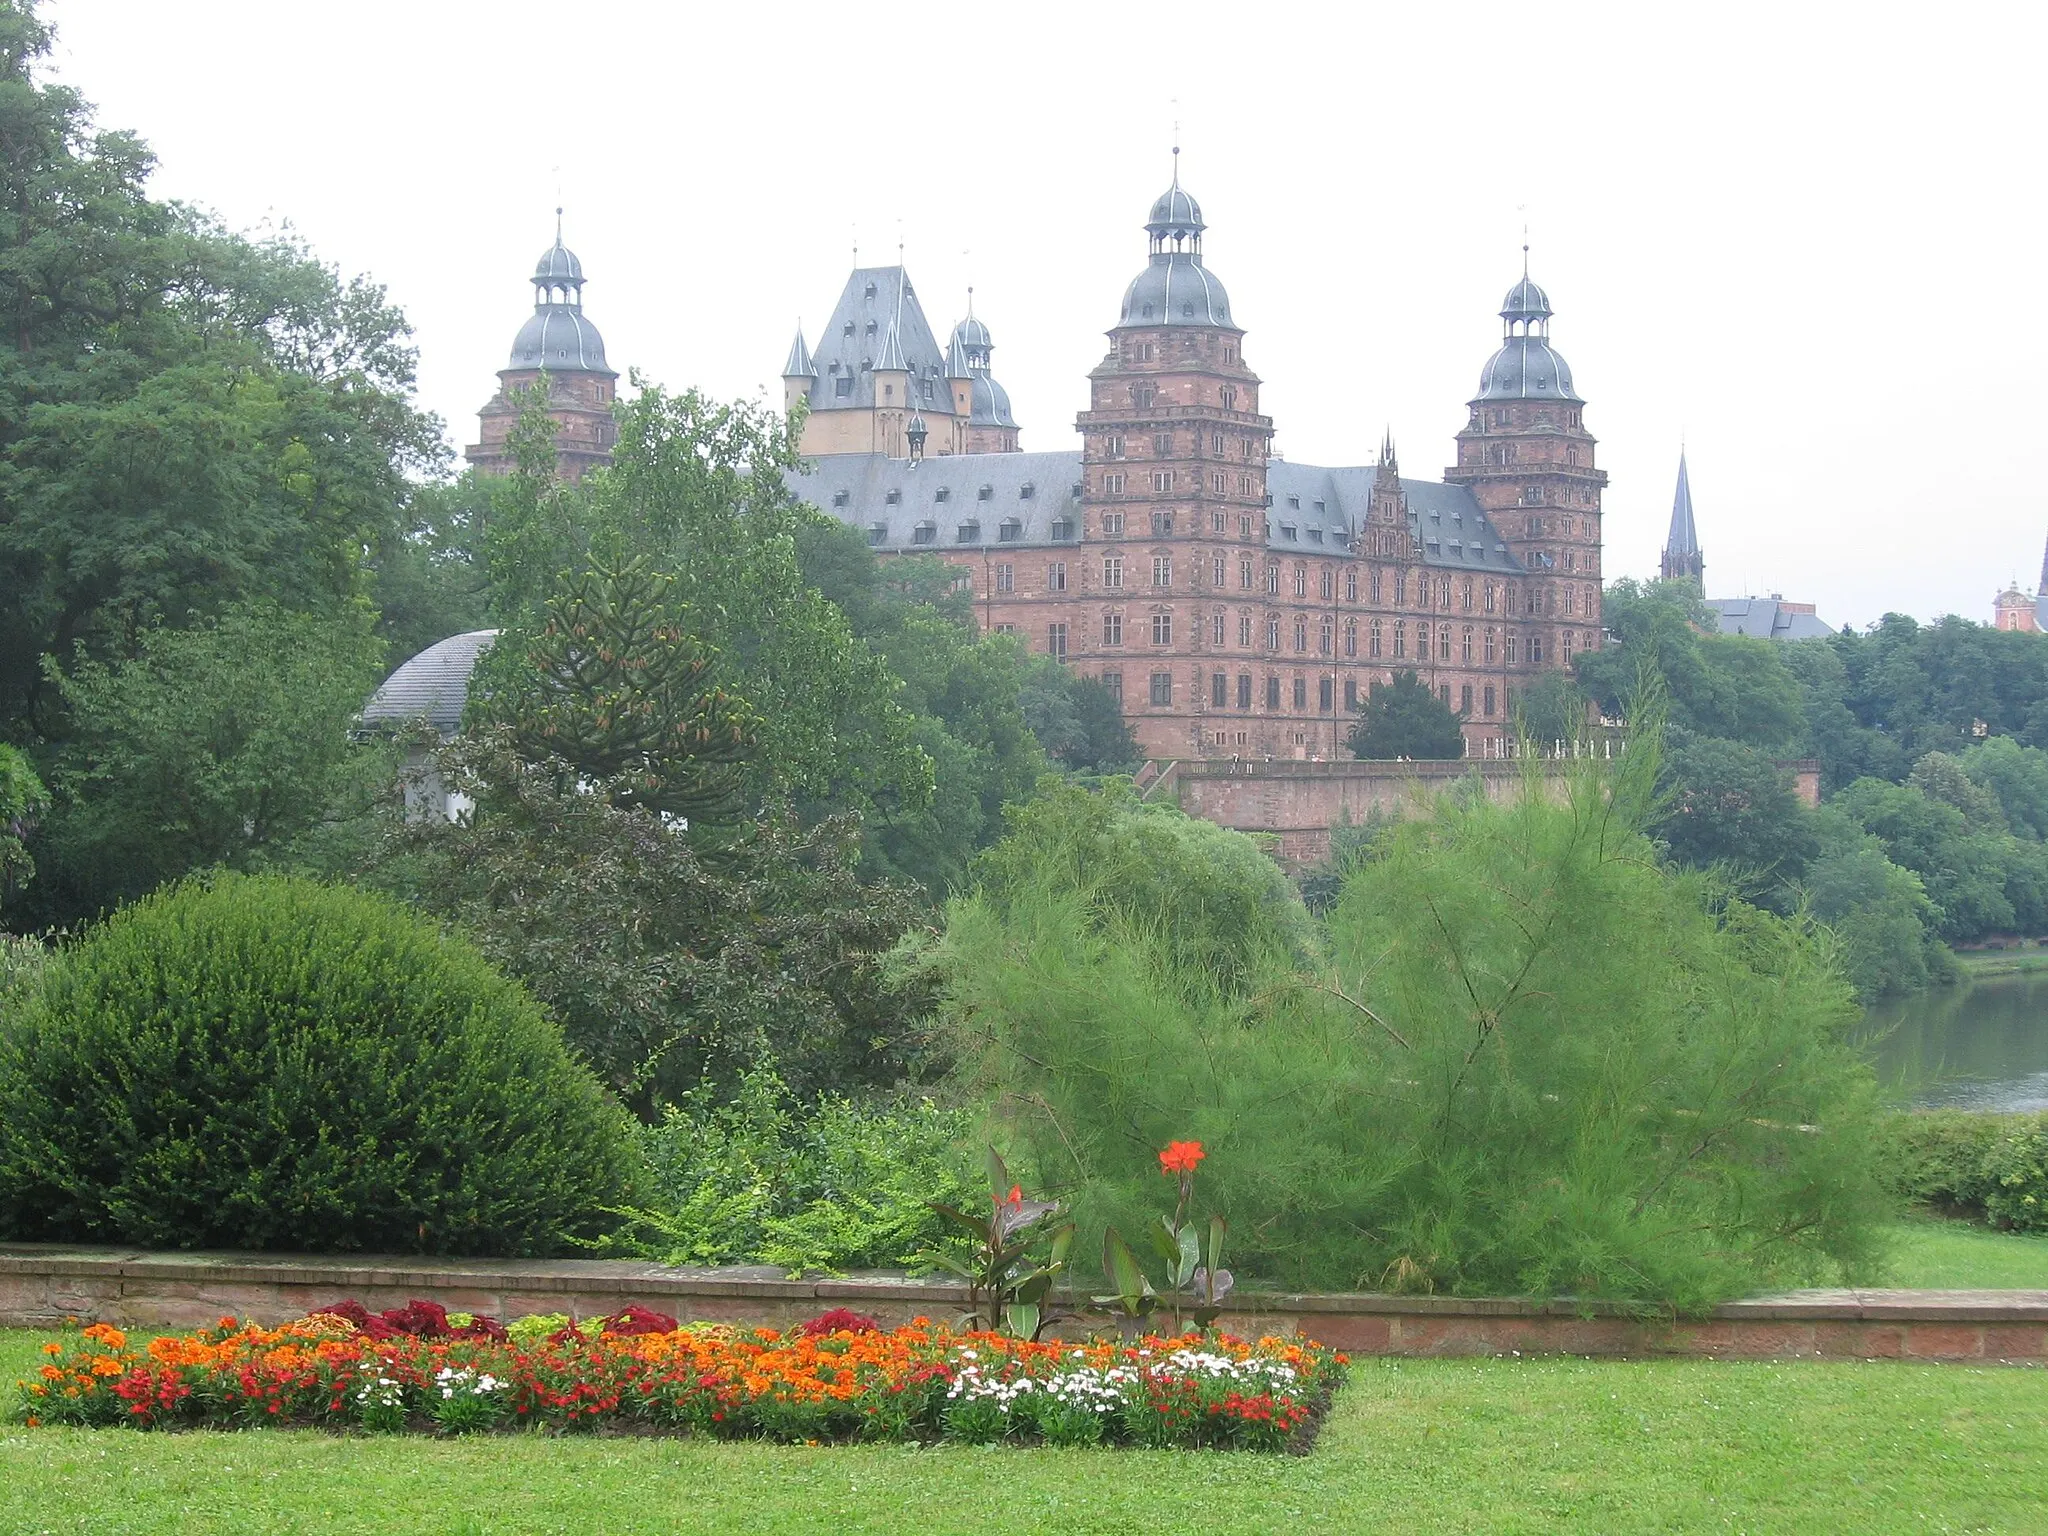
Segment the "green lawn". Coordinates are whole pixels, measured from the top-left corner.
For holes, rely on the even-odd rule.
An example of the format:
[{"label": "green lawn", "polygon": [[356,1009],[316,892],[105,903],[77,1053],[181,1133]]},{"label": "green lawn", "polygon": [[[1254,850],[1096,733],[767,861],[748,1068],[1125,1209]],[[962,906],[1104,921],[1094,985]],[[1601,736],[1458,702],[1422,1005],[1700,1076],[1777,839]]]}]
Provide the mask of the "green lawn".
[{"label": "green lawn", "polygon": [[[0,1429],[0,1528],[6,1531],[448,1533],[577,1532],[881,1532],[1339,1532],[2048,1531],[2048,1371],[1856,1363],[1598,1362],[1515,1359],[1361,1363],[1310,1459],[1218,1454],[765,1446],[518,1436],[456,1441],[344,1438],[309,1432],[189,1433]],[[35,1335],[0,1333],[0,1382],[34,1365]]]},{"label": "green lawn", "polygon": [[2001,1233],[1970,1222],[1915,1216],[1897,1224],[1888,1286],[1971,1289],[2048,1289],[2048,1236]]}]

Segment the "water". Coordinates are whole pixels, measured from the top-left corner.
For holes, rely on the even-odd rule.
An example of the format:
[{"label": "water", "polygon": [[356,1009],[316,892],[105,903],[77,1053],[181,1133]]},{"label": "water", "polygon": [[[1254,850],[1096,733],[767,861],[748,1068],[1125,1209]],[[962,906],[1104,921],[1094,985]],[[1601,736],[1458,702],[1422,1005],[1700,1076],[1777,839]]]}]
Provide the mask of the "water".
[{"label": "water", "polygon": [[1863,1034],[1884,1084],[1904,1102],[1916,1106],[2012,1111],[2048,1109],[2048,973],[1989,977],[1881,1002],[1868,1011]]}]

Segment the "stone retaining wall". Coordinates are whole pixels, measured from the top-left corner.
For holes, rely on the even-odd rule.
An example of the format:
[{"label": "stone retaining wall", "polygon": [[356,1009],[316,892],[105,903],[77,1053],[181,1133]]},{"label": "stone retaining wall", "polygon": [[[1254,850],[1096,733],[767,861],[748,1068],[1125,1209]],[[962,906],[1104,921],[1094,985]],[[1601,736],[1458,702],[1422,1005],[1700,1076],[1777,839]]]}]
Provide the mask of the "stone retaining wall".
[{"label": "stone retaining wall", "polygon": [[[276,1324],[349,1296],[378,1311],[420,1296],[450,1308],[508,1317],[533,1313],[608,1314],[633,1301],[683,1318],[786,1326],[832,1306],[850,1306],[894,1325],[920,1314],[943,1320],[965,1303],[960,1286],[885,1275],[791,1282],[770,1268],[689,1270],[636,1262],[475,1260],[150,1252],[117,1248],[0,1244],[0,1326],[53,1328],[69,1318],[168,1331],[209,1324],[225,1314]],[[1689,1355],[1734,1358],[1875,1358],[2048,1364],[2048,1291],[1827,1290],[1794,1292],[1724,1304],[1702,1319],[1673,1322],[1635,1318],[1612,1306],[1502,1299],[1342,1294],[1247,1294],[1222,1322],[1239,1333],[1297,1332],[1359,1355],[1437,1356],[1560,1353],[1613,1356]]]}]

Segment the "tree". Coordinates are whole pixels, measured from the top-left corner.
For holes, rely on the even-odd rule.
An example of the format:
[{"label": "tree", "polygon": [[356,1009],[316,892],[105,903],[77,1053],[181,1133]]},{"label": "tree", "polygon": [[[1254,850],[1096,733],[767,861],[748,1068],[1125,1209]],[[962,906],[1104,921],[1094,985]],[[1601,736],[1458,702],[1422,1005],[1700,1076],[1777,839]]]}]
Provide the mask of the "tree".
[{"label": "tree", "polygon": [[1558,740],[1577,741],[1585,737],[1589,701],[1586,695],[1575,683],[1571,675],[1561,671],[1550,671],[1517,694],[1515,701],[1518,734],[1536,743],[1547,744]]},{"label": "tree", "polygon": [[2016,835],[2035,841],[2048,839],[2048,753],[2037,747],[2023,746],[2011,736],[1995,736],[1968,749],[1961,757],[1962,768],[1972,782],[1993,792],[2006,823]]},{"label": "tree", "polygon": [[27,756],[17,749],[0,742],[0,901],[4,901],[15,889],[26,885],[33,875],[34,863],[25,844],[42,813],[48,809],[49,797]]},{"label": "tree", "polygon": [[1390,682],[1374,682],[1347,740],[1351,749],[1360,759],[1446,759],[1463,757],[1465,744],[1458,716],[1410,670],[1397,673]]},{"label": "tree", "polygon": [[1839,962],[1861,1000],[1917,989],[1954,974],[1954,959],[1935,935],[1941,917],[1918,876],[1887,859],[1882,844],[1840,811],[1825,807],[1815,816],[1821,851],[1808,868],[1802,886],[1813,915],[1835,932]]},{"label": "tree", "polygon": [[287,236],[254,243],[229,234],[188,207],[152,202],[143,191],[152,157],[132,134],[94,131],[83,99],[38,77],[51,37],[31,4],[13,3],[0,10],[0,380],[0,728],[24,740],[62,738],[66,724],[42,656],[132,660],[145,633],[265,600],[287,609],[339,613],[365,590],[365,556],[396,527],[409,475],[433,471],[440,461],[439,427],[410,405],[413,359],[403,318],[373,283],[343,282]]},{"label": "tree", "polygon": [[1047,655],[1030,657],[1020,701],[1026,719],[1049,757],[1070,771],[1105,774],[1134,772],[1143,760],[1117,697],[1099,680],[1084,676]]},{"label": "tree", "polygon": [[1961,759],[1944,752],[1930,752],[1917,761],[1907,779],[1907,784],[1932,800],[1951,806],[1961,812],[1969,831],[2002,834],[2008,829],[1999,796],[1968,774]]},{"label": "tree", "polygon": [[365,608],[322,618],[261,605],[234,610],[189,629],[155,628],[137,635],[134,658],[107,663],[80,657],[67,672],[50,663],[50,678],[70,720],[70,738],[51,755],[53,806],[34,842],[44,877],[25,897],[24,915],[39,923],[66,923],[93,916],[187,873],[214,867],[254,869],[292,860],[296,844],[322,830],[325,819],[388,780],[390,764],[382,747],[352,740],[351,727],[381,671],[382,649]]},{"label": "tree", "polygon": [[1963,941],[2012,927],[2016,915],[2005,889],[2005,862],[1998,837],[1971,834],[1964,815],[1952,806],[1930,799],[1915,788],[1862,778],[1847,786],[1829,804],[1879,840],[1889,860],[1917,873],[1940,914],[1939,931],[1945,940]]},{"label": "tree", "polygon": [[603,785],[617,807],[640,807],[699,826],[729,823],[745,812],[739,766],[752,758],[760,725],[752,710],[718,684],[715,652],[687,630],[688,616],[667,604],[669,579],[635,559],[615,568],[600,563],[572,578],[547,604],[545,620],[521,653],[518,638],[492,651],[511,658],[496,689],[487,683],[470,705],[478,721],[503,727],[506,747],[527,762],[564,761],[585,785]]},{"label": "tree", "polygon": [[730,672],[662,578],[636,559],[615,572],[601,564],[566,581],[537,631],[493,647],[492,681],[463,735],[440,755],[441,772],[474,807],[457,821],[415,820],[394,841],[373,877],[469,930],[484,953],[531,987],[608,1082],[646,1115],[710,1077],[726,1085],[762,1065],[805,1094],[839,1083],[889,1081],[914,1067],[922,1044],[922,994],[885,976],[880,958],[920,919],[923,904],[908,886],[857,879],[858,820],[844,815],[803,823],[781,802],[752,797],[754,711],[715,682]]},{"label": "tree", "polygon": [[1673,859],[1695,868],[1730,866],[1752,899],[1779,907],[1782,887],[1799,878],[1819,847],[1811,816],[1773,762],[1755,749],[1730,740],[1682,736],[1665,760],[1662,809],[1652,825],[1653,835],[1664,841]]}]

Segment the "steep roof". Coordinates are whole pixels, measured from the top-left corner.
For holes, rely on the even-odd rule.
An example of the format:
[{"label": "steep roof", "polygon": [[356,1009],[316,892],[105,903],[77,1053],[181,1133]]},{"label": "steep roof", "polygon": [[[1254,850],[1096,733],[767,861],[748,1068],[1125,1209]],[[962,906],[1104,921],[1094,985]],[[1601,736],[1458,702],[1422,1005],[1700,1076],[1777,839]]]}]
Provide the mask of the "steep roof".
[{"label": "steep roof", "polygon": [[[885,361],[908,370],[915,381],[912,404],[946,409],[949,401],[946,354],[934,335],[903,266],[856,268],[851,274],[826,327],[809,354],[818,377],[809,394],[812,410],[871,409],[877,404],[873,370]],[[835,381],[843,376],[852,378],[851,392],[841,396]],[[894,349],[884,356],[894,330]]]},{"label": "steep roof", "polygon": [[1834,629],[1815,615],[1808,604],[1789,604],[1780,598],[1744,598],[1707,599],[1707,605],[1716,612],[1720,631],[1724,635],[1748,636],[1781,640],[1799,640],[1825,638],[1835,633]]},{"label": "steep roof", "polygon": [[1665,550],[1668,554],[1689,556],[1697,555],[1700,551],[1695,524],[1686,457],[1682,450],[1671,520]]}]

